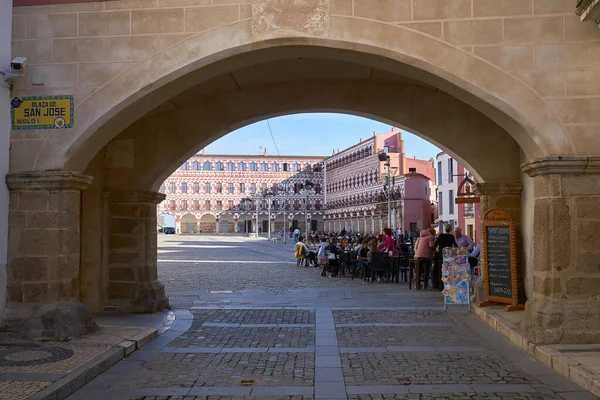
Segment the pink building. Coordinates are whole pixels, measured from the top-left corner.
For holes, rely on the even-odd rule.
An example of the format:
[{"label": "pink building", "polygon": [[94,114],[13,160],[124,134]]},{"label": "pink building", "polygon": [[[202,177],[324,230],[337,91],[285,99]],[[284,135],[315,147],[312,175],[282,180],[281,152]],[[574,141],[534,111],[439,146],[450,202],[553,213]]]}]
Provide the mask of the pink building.
[{"label": "pink building", "polygon": [[[161,191],[167,195],[166,199],[157,206],[158,220],[161,226],[161,216],[168,214],[174,217],[177,231],[181,233],[230,233],[262,231],[278,232],[282,228],[297,227],[303,230],[323,230],[323,197],[324,175],[322,168],[322,157],[302,156],[270,156],[265,149],[264,155],[222,155],[201,153],[194,156],[177,169],[162,185]],[[302,188],[308,179],[315,187],[308,190]]]},{"label": "pink building", "polygon": [[[433,159],[428,161],[405,158],[404,145],[400,131],[393,127],[391,132],[374,135],[370,138],[334,154],[325,160],[326,203],[325,228],[330,231],[339,231],[343,229],[365,233],[378,233],[391,222],[393,228],[400,228],[407,231],[411,229],[417,230],[431,226],[435,218],[434,210],[431,199],[435,192],[435,172]],[[386,183],[388,173],[386,163],[379,160],[378,155],[384,151],[390,158],[390,171],[391,181],[388,187]],[[392,212],[388,215],[388,203]]]},{"label": "pink building", "polygon": [[428,228],[435,224],[437,208],[431,200],[431,180],[426,176],[417,172],[412,172],[404,175],[404,195],[402,211],[403,213],[401,227],[403,231],[413,232]]}]

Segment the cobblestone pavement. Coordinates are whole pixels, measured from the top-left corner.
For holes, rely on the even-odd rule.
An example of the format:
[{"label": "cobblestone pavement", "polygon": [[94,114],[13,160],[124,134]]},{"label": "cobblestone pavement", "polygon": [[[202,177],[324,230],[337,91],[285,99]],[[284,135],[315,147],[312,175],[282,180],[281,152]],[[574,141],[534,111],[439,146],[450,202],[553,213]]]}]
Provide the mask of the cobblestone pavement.
[{"label": "cobblestone pavement", "polygon": [[[68,385],[71,380],[90,367],[115,354],[120,343],[137,343],[130,340],[143,340],[151,329],[157,330],[162,324],[167,313],[158,313],[153,315],[121,316],[109,316],[96,318],[100,328],[97,332],[66,342],[35,341],[10,332],[0,332],[0,400],[14,400],[27,399],[33,396],[43,397],[64,385]],[[115,326],[115,322],[121,325]]]},{"label": "cobblestone pavement", "polygon": [[363,347],[396,346],[456,346],[472,344],[476,337],[471,333],[451,325],[445,326],[411,326],[389,327],[345,327],[337,329],[337,336],[340,347]]},{"label": "cobblestone pavement", "polygon": [[200,347],[209,348],[213,347],[228,348],[257,347],[259,348],[282,347],[306,347],[315,345],[315,330],[310,328],[239,328],[235,329],[223,327],[201,327],[196,329],[192,328],[184,335],[173,341],[171,345],[177,347]]},{"label": "cobblestone pavement", "polygon": [[368,283],[348,278],[322,278],[316,268],[296,267],[290,246],[234,236],[160,236],[160,277],[166,285],[177,318],[171,329],[126,359],[121,361],[71,396],[68,400],[201,400],[335,400],[339,399],[500,400],[587,400],[596,398],[553,371],[539,364],[461,306],[444,312],[440,292],[408,290],[406,283]]},{"label": "cobblestone pavement", "polygon": [[564,398],[558,395],[553,395],[549,396],[539,393],[527,393],[523,394],[515,393],[479,393],[475,394],[463,393],[441,393],[437,394],[419,394],[397,395],[376,394],[362,395],[354,395],[348,396],[348,400],[563,400]]},{"label": "cobblestone pavement", "polygon": [[12,400],[15,399],[25,399],[47,387],[52,383],[48,382],[27,381],[0,381],[0,399]]},{"label": "cobblestone pavement", "polygon": [[407,383],[414,385],[431,384],[454,384],[459,382],[465,384],[529,384],[537,382],[517,367],[499,356],[478,352],[467,354],[453,352],[435,353],[422,353],[386,352],[384,353],[355,353],[341,354],[342,366],[346,385],[393,385]]},{"label": "cobblestone pavement", "polygon": [[254,310],[192,310],[195,321],[192,326],[194,327],[199,323],[218,323],[241,324],[315,324],[315,314],[314,310]]},{"label": "cobblestone pavement", "polygon": [[446,323],[450,321],[452,317],[447,313],[440,313],[439,311],[423,310],[399,313],[392,310],[339,310],[333,312],[334,318],[334,322],[337,324],[375,323],[421,323],[425,322],[430,323]]},{"label": "cobblestone pavement", "polygon": [[133,397],[128,400],[312,400],[315,398],[312,396],[243,396],[242,397],[236,396],[221,396],[215,395],[217,396],[155,396]]},{"label": "cobblestone pavement", "polygon": [[[231,290],[254,289],[279,291],[295,288],[339,287],[339,280],[335,278],[321,278],[319,269],[312,267],[297,267],[293,254],[293,244],[273,243],[255,239],[236,236],[205,236],[183,235],[179,236],[167,235],[159,235],[159,263],[158,270],[159,278],[168,291],[203,290]],[[364,280],[345,281],[345,285],[358,286],[365,285]],[[265,261],[269,264],[249,264],[249,262]]]},{"label": "cobblestone pavement", "polygon": [[299,353],[233,353],[209,354],[169,353],[160,355],[143,364],[141,369],[132,372],[124,383],[124,387],[182,387],[205,386],[218,387],[242,386],[242,379],[254,379],[257,386],[313,386],[315,379],[315,354]]}]

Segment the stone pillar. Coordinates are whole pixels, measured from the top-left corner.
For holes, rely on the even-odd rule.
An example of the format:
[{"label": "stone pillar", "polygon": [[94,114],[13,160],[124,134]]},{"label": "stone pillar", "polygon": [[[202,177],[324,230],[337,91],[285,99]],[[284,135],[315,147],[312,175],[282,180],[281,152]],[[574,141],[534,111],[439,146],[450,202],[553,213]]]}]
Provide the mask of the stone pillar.
[{"label": "stone pillar", "polygon": [[[45,171],[6,175],[6,180],[10,193],[8,264],[7,269],[8,303],[5,319],[15,325],[28,318],[41,304],[79,299],[79,272],[81,238],[80,229],[80,213],[81,191],[91,183],[92,177],[75,172],[63,171]],[[156,219],[156,207],[151,210]]]},{"label": "stone pillar", "polygon": [[383,216],[380,212],[378,219],[378,226],[376,230],[373,233],[377,235],[382,231],[383,227]]},{"label": "stone pillar", "polygon": [[375,220],[374,215],[371,215],[370,220],[371,218],[371,231],[369,233],[373,234],[375,231]]},{"label": "stone pillar", "polygon": [[538,343],[600,343],[600,249],[598,236],[600,231],[600,157],[554,157],[537,160],[523,166],[523,171],[533,178],[534,192],[534,273],[533,296],[527,303],[525,317],[522,327],[529,340]]},{"label": "stone pillar", "polygon": [[221,226],[220,219],[218,216],[215,220],[215,233],[221,233]]},{"label": "stone pillar", "polygon": [[157,192],[110,192],[105,194],[108,202],[109,214],[109,277],[107,310],[116,310],[122,312],[149,313],[158,311],[168,307],[168,300],[164,291],[164,287],[157,279],[157,252],[156,213],[152,211],[156,204],[164,200],[165,195]]},{"label": "stone pillar", "polygon": [[476,189],[481,198],[480,205],[480,216],[482,221],[485,214],[489,209],[496,208],[501,208],[505,209],[509,212],[515,223],[517,231],[520,231],[521,219],[522,219],[521,208],[521,196],[523,189],[523,184],[520,182],[511,182],[507,183],[481,183],[477,184]]},{"label": "stone pillar", "polygon": [[234,227],[235,233],[239,233],[239,224],[238,226],[239,221],[237,220],[235,220],[234,225]]}]

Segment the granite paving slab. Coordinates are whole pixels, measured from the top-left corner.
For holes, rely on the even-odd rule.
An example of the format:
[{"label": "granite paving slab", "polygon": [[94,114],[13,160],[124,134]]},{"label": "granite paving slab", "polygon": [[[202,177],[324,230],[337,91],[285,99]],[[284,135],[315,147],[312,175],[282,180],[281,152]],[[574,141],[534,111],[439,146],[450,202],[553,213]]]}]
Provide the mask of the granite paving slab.
[{"label": "granite paving slab", "polygon": [[234,309],[230,310],[192,310],[195,319],[200,323],[218,323],[241,324],[315,324],[315,312],[312,310],[296,310],[274,309],[253,309],[247,310]]},{"label": "granite paving slab", "polygon": [[379,353],[342,353],[341,357],[344,376],[347,385],[395,385],[404,384],[413,385],[426,384],[430,385],[437,384],[527,384],[536,382],[517,367],[497,355],[481,353],[415,353],[381,352]]},{"label": "granite paving slab", "polygon": [[333,310],[334,320],[336,324],[369,323],[447,323],[454,320],[450,313],[439,310],[422,310],[416,311],[394,310]]},{"label": "granite paving slab", "polygon": [[217,354],[203,353],[162,353],[143,363],[140,369],[132,372],[119,385],[120,389],[177,387],[242,387],[245,380],[251,380],[253,385],[260,386],[313,386],[315,379],[315,356],[311,353],[262,353],[221,353]]},{"label": "granite paving slab", "polygon": [[458,326],[446,327],[429,327],[412,326],[408,327],[345,327],[336,329],[337,337],[340,347],[376,347],[399,346],[465,346],[477,343],[477,338],[470,332]]},{"label": "granite paving slab", "polygon": [[170,345],[176,347],[200,347],[204,348],[217,347],[226,348],[259,347],[264,348],[287,347],[311,347],[315,345],[315,328],[239,328],[209,327],[202,326],[198,327],[193,327],[187,332],[172,342]]}]

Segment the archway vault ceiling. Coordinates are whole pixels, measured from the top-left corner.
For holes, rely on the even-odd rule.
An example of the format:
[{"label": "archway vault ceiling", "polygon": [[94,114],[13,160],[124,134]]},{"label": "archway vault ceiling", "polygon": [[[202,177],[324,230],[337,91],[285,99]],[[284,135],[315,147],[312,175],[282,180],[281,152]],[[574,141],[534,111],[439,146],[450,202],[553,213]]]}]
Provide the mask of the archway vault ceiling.
[{"label": "archway vault ceiling", "polygon": [[[243,63],[238,69],[223,68],[203,81],[198,77],[188,77],[191,84],[170,97],[162,99],[162,103],[124,131],[118,138],[135,140],[135,154],[144,154],[144,159],[136,160],[136,165],[143,177],[130,178],[120,170],[117,174],[108,174],[109,186],[116,191],[128,179],[155,188],[186,159],[211,142],[242,126],[270,117],[301,112],[323,111],[347,113],[372,118],[408,130],[439,146],[466,165],[482,181],[510,181],[519,180],[520,147],[508,133],[481,112],[439,89],[429,82],[387,70],[342,59],[336,49],[332,58],[312,57],[292,57],[271,60],[267,57]],[[302,138],[289,138],[301,142]]]},{"label": "archway vault ceiling", "polygon": [[172,110],[204,97],[230,91],[237,91],[275,83],[306,81],[357,81],[392,82],[409,86],[416,86],[433,90],[437,90],[434,86],[412,78],[381,69],[344,61],[306,57],[298,57],[289,59],[269,61],[249,66],[217,76],[209,80],[200,83],[172,97],[148,113],[146,117]]}]

